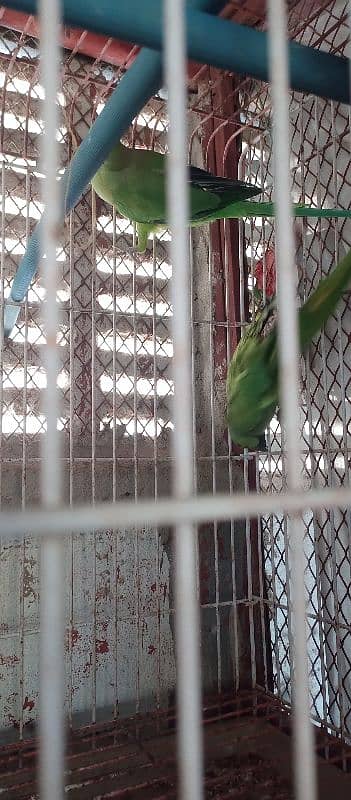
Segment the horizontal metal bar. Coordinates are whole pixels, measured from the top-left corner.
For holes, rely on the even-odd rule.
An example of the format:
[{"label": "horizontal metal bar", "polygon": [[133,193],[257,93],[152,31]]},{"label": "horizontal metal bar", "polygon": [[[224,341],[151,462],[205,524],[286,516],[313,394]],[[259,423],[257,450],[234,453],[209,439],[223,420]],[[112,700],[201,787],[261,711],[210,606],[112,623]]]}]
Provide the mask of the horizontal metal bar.
[{"label": "horizontal metal bar", "polygon": [[220,521],[281,513],[298,514],[305,510],[314,510],[323,508],[338,507],[345,508],[351,506],[351,488],[327,488],[322,490],[281,494],[262,494],[250,493],[203,495],[184,500],[168,499],[156,501],[141,501],[136,504],[132,502],[102,503],[91,506],[86,504],[54,510],[37,510],[0,513],[0,538],[13,539],[20,535],[50,536],[59,534],[84,533],[105,529],[138,528],[148,526],[173,525],[185,522],[200,523],[216,520]]},{"label": "horizontal metal bar", "polygon": [[[290,606],[286,603],[279,602],[262,597],[261,595],[253,594],[249,601],[247,598],[225,600],[217,602],[200,603],[199,607],[203,610],[209,611],[211,609],[227,609],[232,608],[234,604],[237,607],[252,607],[257,606],[262,603],[274,612],[278,609],[288,613]],[[351,626],[341,621],[336,621],[335,616],[333,619],[327,612],[322,616],[325,624],[334,630],[339,629],[351,635]],[[18,640],[21,635],[19,630],[14,631],[10,630],[4,633],[0,628],[0,641]],[[321,616],[316,612],[306,611],[306,620],[317,622]],[[26,637],[34,637],[40,634],[40,627],[34,627],[26,631]],[[159,615],[158,608],[154,611],[148,610],[148,619],[156,619]],[[170,606],[166,611],[162,612],[163,616],[167,616],[169,612],[172,616],[175,612],[174,606]],[[83,628],[89,626],[89,621],[82,624]]]},{"label": "horizontal metal bar", "polygon": [[[186,14],[188,56],[197,61],[241,74],[246,74],[259,79],[268,80],[268,50],[266,33],[189,8]],[[62,11],[64,23],[160,50],[162,46],[163,9],[161,0],[148,0],[147,4],[140,0],[130,0],[126,3],[116,3],[112,0],[63,0]],[[307,92],[345,103],[350,102],[349,72],[348,59],[332,55],[291,41],[289,45],[290,71],[290,82],[293,89]],[[36,0],[8,0],[7,7],[35,14],[37,6]]]}]

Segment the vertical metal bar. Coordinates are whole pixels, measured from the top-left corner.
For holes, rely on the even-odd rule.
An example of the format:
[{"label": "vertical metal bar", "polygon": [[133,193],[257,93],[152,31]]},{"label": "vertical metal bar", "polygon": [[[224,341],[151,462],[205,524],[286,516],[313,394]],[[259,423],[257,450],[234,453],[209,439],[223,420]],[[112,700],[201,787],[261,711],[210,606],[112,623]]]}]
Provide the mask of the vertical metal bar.
[{"label": "vertical metal bar", "polygon": [[[112,266],[113,270],[112,275],[112,328],[113,340],[112,363],[112,454],[113,461],[112,468],[112,499],[114,503],[117,501],[117,457],[116,415],[117,411],[116,398],[116,379],[117,357],[117,343],[116,339],[117,335],[116,320],[116,286],[117,252],[116,213],[114,206],[112,211],[113,231],[112,248],[113,246]],[[118,546],[119,538],[117,527],[113,532],[114,563],[115,567],[115,664],[115,673],[114,677],[115,685],[114,690],[115,694],[114,701],[114,717],[116,718],[118,714],[118,606]]]},{"label": "vertical metal bar", "polygon": [[[95,505],[96,495],[96,430],[95,397],[96,393],[95,384],[96,340],[96,310],[95,306],[96,302],[96,197],[93,188],[91,191],[91,215],[92,237],[92,262],[91,285],[91,497],[92,505]],[[93,618],[92,645],[92,660],[91,664],[92,676],[92,698],[91,721],[96,723],[97,669],[97,660],[96,656],[97,638],[97,602],[96,598],[97,590],[96,576],[97,560],[97,534],[94,530],[93,535]]]},{"label": "vertical metal bar", "polygon": [[[1,211],[1,243],[0,266],[0,290],[2,299],[0,320],[1,324],[0,339],[0,452],[2,452],[3,426],[3,384],[4,378],[3,355],[3,350],[4,338],[3,334],[4,300],[4,282],[5,256],[6,252],[5,245],[6,219],[5,204],[6,170],[4,161],[2,161],[1,168],[1,196],[3,199]],[[2,502],[2,462],[0,458],[0,509]],[[0,555],[1,553],[1,540],[0,542]]]},{"label": "vertical metal bar", "polygon": [[[59,48],[58,44],[60,17],[58,0],[40,0],[39,7],[41,38],[41,77],[45,93],[43,108],[44,130],[41,153],[43,171],[45,178],[43,182],[43,199],[46,209],[46,213],[42,231],[42,252],[47,256],[42,265],[46,292],[44,311],[46,335],[45,358],[47,381],[45,396],[47,431],[43,439],[43,459],[41,481],[43,505],[50,509],[57,507],[61,499],[61,478],[57,424],[59,409],[57,386],[59,363],[57,336],[59,320],[56,298],[57,279],[56,249],[60,219],[60,207],[57,177],[58,156],[56,134],[58,126],[57,97],[59,82]],[[44,800],[63,800],[64,755],[64,644],[63,640],[64,622],[63,589],[64,577],[63,554],[63,538],[49,537],[43,540],[41,558],[41,644],[40,677],[40,797]]]},{"label": "vertical metal bar", "polygon": [[[239,221],[238,235],[239,253],[240,289],[240,336],[243,336],[245,329],[246,315],[244,286],[245,286],[244,254],[245,244],[245,236],[244,221]],[[250,543],[250,520],[246,517],[245,524],[245,536],[247,555],[247,561],[248,573],[247,577],[248,583],[248,593],[251,585],[251,599],[249,593],[247,598],[252,600],[252,594],[251,565],[250,558],[251,554]],[[253,622],[252,609],[252,603],[249,608],[250,647],[252,685],[254,685],[256,678],[256,672],[253,665],[253,651],[254,644],[252,622]],[[248,492],[248,449],[244,447],[242,456],[243,462],[244,491]],[[248,155],[248,148],[244,149],[240,157],[238,167],[238,178],[243,180],[244,170],[244,160],[247,153]],[[252,235],[252,227],[250,230]]]},{"label": "vertical metal bar", "polygon": [[[264,581],[265,561],[261,542],[262,530],[262,520],[260,516],[257,519],[259,566],[259,579],[261,604],[261,625],[263,645],[264,664],[265,674],[265,688],[268,689],[267,641],[266,640],[266,611],[264,603]],[[267,612],[269,615],[269,608],[272,608],[272,618],[275,629],[275,640],[274,645],[276,656],[277,686],[279,695],[280,681],[280,667],[278,651],[277,626],[277,615],[275,577],[275,567],[274,560],[272,560],[272,587],[273,601],[272,606],[268,599]],[[266,227],[266,219],[262,217],[262,239],[261,237],[263,256],[262,254],[263,266],[263,303],[266,304],[266,283],[267,279],[266,264],[266,248],[267,244]],[[259,155],[259,176],[261,186],[263,190],[265,180],[264,163],[264,136],[260,135],[258,138]],[[271,434],[268,428],[268,440],[267,449],[268,471],[270,487],[270,491],[272,491],[272,474],[271,467],[272,463],[271,450]],[[274,538],[273,527],[273,516],[269,515],[270,539],[272,546],[272,551],[274,554],[274,549],[273,542]],[[257,492],[260,488],[260,467],[259,458],[256,461],[256,482]],[[265,522],[268,526],[268,518],[266,517]]]},{"label": "vertical metal bar", "polygon": [[[193,463],[193,490],[195,497],[198,493],[197,446],[196,417],[196,394],[195,390],[196,380],[196,358],[195,335],[194,304],[194,257],[192,233],[190,228],[189,245],[190,288],[190,309],[191,331],[191,379],[192,401],[192,441]],[[195,539],[195,561],[196,583],[196,594],[199,605],[200,603],[200,558],[199,537],[197,531]],[[199,611],[200,615],[200,630],[201,628],[201,611]],[[209,259],[211,259],[211,252],[209,249]]]},{"label": "vertical metal bar", "polygon": [[[21,502],[22,510],[26,508],[27,437],[27,388],[28,376],[27,372],[28,362],[28,299],[26,298],[25,303],[25,307],[23,355],[23,384],[22,407],[23,422],[22,441]],[[20,582],[20,668],[21,672],[19,697],[20,699],[20,710],[19,731],[20,739],[23,739],[24,723],[24,642],[25,610],[25,600],[24,579],[26,552],[26,537],[23,536],[21,548],[21,554],[20,563],[21,567]],[[26,245],[27,247],[30,235],[30,219],[29,215],[30,187],[29,166],[27,163],[25,189],[26,197]]]},{"label": "vertical metal bar", "polygon": [[[253,596],[252,563],[251,530],[250,518],[246,517],[245,524],[246,554],[247,576],[247,596],[249,627],[250,648],[251,670],[251,677],[252,687],[254,688],[256,684],[256,651],[254,631]],[[247,495],[250,491],[249,480],[249,456],[246,448],[244,451],[243,473],[244,481],[244,490]]]},{"label": "vertical metal bar", "polygon": [[[350,465],[348,456],[347,439],[346,387],[344,358],[343,357],[343,338],[340,307],[335,312],[338,328],[338,345],[339,369],[341,388],[341,416],[343,425],[342,446],[344,458],[345,484],[350,485]],[[338,660],[340,667],[338,671],[340,700],[340,725],[342,737],[347,735],[347,725],[346,721],[348,710],[347,696],[344,684],[345,670],[340,628],[337,628],[337,645],[339,649]],[[337,186],[338,182],[337,169],[337,140],[335,104],[331,100],[332,137],[333,165],[333,199],[337,204]],[[339,574],[342,570],[342,565],[337,557],[337,534],[334,542],[336,562],[337,572],[335,577],[336,593],[336,605],[338,612],[342,612],[342,605],[339,601],[338,583],[340,578]],[[335,263],[338,264],[339,250],[339,223],[337,218],[334,222],[335,248]],[[347,526],[349,532],[351,529],[351,515],[349,507],[346,512]],[[350,537],[348,534],[347,550],[350,564],[351,546]]]},{"label": "vertical metal bar", "polygon": [[[330,518],[326,527],[328,534],[328,568],[330,572],[330,579],[332,587],[332,594],[328,587],[323,606],[329,606],[330,616],[334,619],[336,624],[331,633],[332,643],[328,641],[329,656],[333,650],[330,661],[329,680],[330,686],[335,693],[338,701],[334,705],[334,716],[333,723],[339,726],[342,718],[343,687],[342,682],[342,668],[339,621],[339,604],[337,590],[337,570],[336,547],[335,514],[334,509],[330,509]],[[328,476],[328,486],[333,484],[332,456],[329,432],[331,419],[328,380],[328,373],[326,347],[326,335],[323,329],[321,335],[321,355],[322,369],[321,384],[323,388],[324,405],[321,417],[321,423],[325,454],[325,471]],[[321,169],[322,157],[319,132],[320,124],[318,102],[316,97],[314,105],[317,172],[317,203],[320,207],[322,202]],[[319,235],[318,240],[318,261],[320,265],[320,278],[323,277],[322,221],[318,220]],[[333,672],[335,677],[333,682]]]},{"label": "vertical metal bar", "polygon": [[[211,246],[209,247],[209,267],[208,271],[209,293],[209,351],[210,373],[210,405],[211,449],[212,489],[214,495],[217,491],[217,476],[216,453],[215,426],[215,398],[214,387],[215,383],[214,368],[214,349],[213,345],[214,337],[214,324],[212,320],[213,298],[213,260]],[[218,523],[216,520],[213,524],[214,556],[215,588],[216,637],[217,659],[217,691],[221,693],[222,683],[221,646],[221,625],[219,609],[219,570],[218,561],[219,557],[218,546]]]},{"label": "vertical metal bar", "polygon": [[[320,578],[321,603],[325,616],[334,619],[335,600],[334,591],[330,591],[330,583],[333,587],[332,569],[330,568],[331,560],[328,555],[332,552],[333,528],[333,509],[329,518],[322,524],[321,515],[315,514],[317,566]],[[330,443],[328,434],[330,407],[327,386],[327,369],[325,347],[325,333],[321,331],[321,373],[320,380],[322,389],[323,407],[320,420],[326,458],[322,457],[328,473],[328,485],[332,484]],[[335,649],[337,655],[335,628],[324,623],[324,648],[326,664],[326,671],[329,697],[332,693],[337,697],[336,682],[339,686],[339,677],[337,669],[338,663],[334,656]],[[315,97],[314,104],[315,149],[317,184],[316,188],[317,204],[320,208],[322,200],[322,188],[320,178],[323,153],[320,141],[320,123],[318,101]],[[323,275],[322,265],[323,261],[323,250],[322,245],[323,235],[322,220],[318,219],[317,224],[318,236],[317,241],[318,261],[319,269],[318,280],[322,279]],[[335,726],[339,726],[340,719],[338,703],[329,700],[329,716]],[[317,475],[321,470],[319,463],[315,474]]]},{"label": "vertical metal bar", "polygon": [[[156,278],[157,266],[156,241],[155,236],[153,239],[152,262],[152,325],[153,347],[153,408],[154,424],[153,447],[154,485],[154,497],[156,503],[158,496],[158,404],[157,381],[157,327],[156,312],[157,290]],[[160,554],[160,541],[159,528],[155,527],[156,564],[157,623],[157,685],[156,696],[157,708],[160,708],[161,686],[161,622],[160,617],[161,613],[160,602],[160,567],[161,563]]]},{"label": "vertical metal bar", "polygon": [[[4,288],[5,250],[6,213],[5,210],[5,193],[6,177],[5,162],[2,160],[1,169],[1,196],[3,200],[1,210],[1,243],[0,266],[0,289],[1,303],[0,322],[1,326],[0,337],[0,453],[3,452],[2,446],[3,442],[3,394],[4,372],[3,354],[4,346]],[[1,511],[3,492],[2,479],[3,475],[2,470],[2,461],[0,457],[0,509]],[[20,678],[19,686],[20,702],[22,698],[21,677]],[[2,538],[0,535],[0,560],[2,553]],[[20,579],[22,583],[23,570],[21,566],[21,574]],[[22,649],[21,640],[20,642],[20,649]],[[19,714],[23,715],[21,709]]]},{"label": "vertical metal bar", "polygon": [[[173,277],[172,283],[174,306],[173,320],[175,396],[174,410],[175,432],[173,439],[173,450],[175,459],[174,482],[174,493],[177,498],[190,497],[193,492],[192,405],[191,372],[191,343],[188,236],[186,228],[188,217],[188,206],[186,156],[186,91],[184,9],[184,0],[175,4],[173,0],[165,0],[165,60],[167,85],[169,96],[169,114],[170,118],[167,196],[170,225],[172,233],[171,254]],[[203,795],[202,784],[203,766],[202,761],[201,700],[199,638],[200,621],[196,589],[196,546],[193,526],[187,522],[176,526],[176,579],[175,584],[176,606],[178,738],[180,793],[181,800],[201,800]]]},{"label": "vertical metal bar", "polygon": [[[72,211],[69,216],[69,277],[70,295],[69,318],[69,365],[70,385],[69,408],[69,503],[71,508],[73,506],[74,486],[74,397],[75,393],[74,374],[74,336],[73,332],[74,326],[74,247],[73,241],[74,231],[74,217]],[[71,727],[73,727],[73,692],[74,688],[73,643],[74,615],[75,610],[74,605],[74,567],[75,537],[73,533],[70,538],[69,549],[70,547],[70,567],[69,572],[70,588],[69,611],[69,638],[68,642],[69,654],[69,718]]]},{"label": "vertical metal bar", "polygon": [[[236,576],[236,565],[234,535],[235,533],[235,527],[233,519],[230,519],[230,526],[231,565],[232,565],[231,575],[232,579],[232,620],[230,624],[231,648],[233,661],[234,679],[234,690],[238,692],[240,679],[239,660],[239,641],[238,618]],[[226,350],[227,364],[229,364],[231,356],[231,335],[229,317],[229,258],[227,242],[227,237],[225,234],[224,261],[225,285],[225,303],[227,324],[226,325]],[[232,443],[229,428],[227,433],[228,451],[228,462],[229,494],[233,495],[233,476]],[[224,222],[226,232],[227,227],[226,220]],[[239,267],[241,260],[239,251]],[[241,227],[239,223],[239,232]]]},{"label": "vertical metal bar", "polygon": [[[299,378],[298,335],[295,287],[294,251],[290,191],[290,134],[288,86],[289,88],[286,7],[284,0],[269,0],[268,7],[269,35],[269,62],[274,114],[274,144],[276,204],[276,259],[278,267],[278,309],[279,319],[278,342],[279,348],[283,421],[286,432],[288,480],[288,488],[293,491],[301,489],[299,410],[298,383]],[[309,711],[308,666],[306,633],[305,606],[303,525],[295,516],[290,522],[292,548],[292,587],[294,618],[294,756],[295,781],[297,800],[313,800],[316,796],[316,784],[313,742]]]},{"label": "vertical metal bar", "polygon": [[[251,682],[253,687],[255,686],[257,677],[256,672],[256,652],[254,630],[253,595],[252,562],[251,533],[251,525],[250,518],[246,516],[245,523],[246,557],[247,571],[247,592],[251,666]],[[241,337],[245,329],[244,326],[246,319],[245,296],[244,291],[245,281],[244,258],[245,237],[244,236],[244,223],[239,223],[239,257],[240,279],[240,309]],[[243,468],[244,490],[246,494],[250,491],[249,476],[249,452],[247,448],[243,449]],[[251,174],[251,147],[248,146],[243,152],[239,160],[238,178],[244,179],[244,175],[245,157],[247,157],[249,164],[249,174]],[[254,226],[252,220],[250,222],[250,232],[251,254],[250,258],[251,268],[251,274],[253,274],[253,256],[254,248],[253,238]],[[253,307],[252,320],[255,316],[255,307]]]},{"label": "vertical metal bar", "polygon": [[[321,689],[323,709],[323,719],[326,723],[328,718],[327,705],[327,690],[326,681],[327,669],[325,661],[324,635],[322,622],[323,616],[321,570],[320,557],[319,557],[315,526],[313,524],[313,543],[315,556],[318,618],[319,648],[319,656],[321,664]],[[306,372],[307,406],[308,435],[310,459],[311,459],[311,476],[314,484],[318,471],[317,459],[314,452],[313,443],[312,393],[311,386],[311,377],[310,358],[308,353],[305,358]],[[304,205],[306,201],[305,172],[305,145],[303,118],[304,112],[303,103],[301,100],[299,113],[300,127],[300,146],[299,150],[301,174],[301,201]],[[305,220],[303,220],[302,231],[302,256],[303,274],[306,274],[307,251],[306,236],[307,229]]]},{"label": "vertical metal bar", "polygon": [[[138,472],[138,457],[139,453],[138,442],[138,359],[137,318],[137,288],[138,284],[137,277],[137,257],[135,253],[136,241],[136,225],[134,222],[133,227],[133,279],[132,283],[133,309],[133,428],[134,432],[133,441],[134,490],[134,502],[138,502],[139,477]],[[140,566],[140,551],[139,530],[136,530],[135,541],[135,575],[134,584],[136,595],[135,611],[136,615],[136,701],[135,709],[139,714],[140,706],[140,662],[141,640],[141,632],[140,617],[141,613]],[[133,126],[132,141],[132,145],[134,145],[135,126]]]},{"label": "vertical metal bar", "polygon": [[[133,418],[134,426],[133,451],[134,473],[134,501],[138,501],[139,480],[138,469],[139,464],[138,455],[138,357],[137,320],[137,258],[134,253],[133,262]],[[140,575],[140,539],[139,530],[136,530],[135,543],[135,580],[134,584],[136,593],[136,652],[137,656],[136,673],[136,713],[140,712],[140,665],[141,643],[141,598]],[[133,248],[136,244],[136,227],[134,223],[133,230]]]},{"label": "vertical metal bar", "polygon": [[[261,517],[257,516],[257,540],[258,562],[259,597],[260,612],[261,630],[263,653],[264,681],[264,685],[266,692],[268,689],[268,675],[267,652],[266,627],[265,620],[264,591],[264,567],[261,540]],[[259,480],[260,474],[259,457],[256,455],[256,490],[259,494]]]}]

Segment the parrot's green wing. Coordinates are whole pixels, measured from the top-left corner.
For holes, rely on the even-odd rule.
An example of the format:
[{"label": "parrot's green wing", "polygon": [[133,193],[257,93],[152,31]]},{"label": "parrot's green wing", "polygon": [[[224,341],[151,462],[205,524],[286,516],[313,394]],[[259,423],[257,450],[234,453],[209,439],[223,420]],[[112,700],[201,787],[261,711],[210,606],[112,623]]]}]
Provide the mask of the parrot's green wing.
[{"label": "parrot's green wing", "polygon": [[[92,180],[92,184],[99,197],[113,205],[121,215],[137,224],[139,242],[138,248],[141,253],[146,249],[149,233],[167,227],[166,177],[166,156],[156,152],[143,149],[127,148],[118,142]],[[261,188],[239,181],[215,176],[205,170],[190,165],[188,172],[190,211],[189,226],[198,226],[221,218],[266,217],[275,217],[274,203],[251,202],[250,198],[261,193]],[[299,205],[294,205],[295,216],[326,217],[351,217],[351,211],[338,209],[317,209]]]},{"label": "parrot's green wing", "polygon": [[[118,143],[92,180],[92,185],[100,197],[116,206],[126,217],[136,222],[143,223],[152,227],[166,225],[167,219],[166,192],[166,156],[153,151],[142,149],[129,149]],[[188,170],[190,195],[191,221],[201,216],[205,219],[207,214],[211,215],[216,209],[220,209],[230,203],[237,202],[260,193],[261,189],[239,181],[219,178],[202,169],[190,166]]]},{"label": "parrot's green wing", "polygon": [[[279,398],[279,392],[277,342],[275,314],[275,304],[273,300],[248,327],[233,356],[229,366],[227,378],[227,422],[233,442],[245,447],[256,448],[275,411]],[[298,321],[301,352],[305,352],[315,335],[319,332],[335,309],[343,293],[351,281],[351,250],[328,276],[320,281],[319,285],[299,311]]]},{"label": "parrot's green wing", "polygon": [[[139,250],[143,251],[146,247],[148,234],[153,231],[164,228],[167,224],[166,181],[166,156],[149,150],[127,148],[118,143],[93,178],[92,185],[101,198],[115,206],[119,213],[137,224],[140,237]],[[216,219],[216,212],[232,204],[259,194],[261,189],[240,181],[217,177],[206,171],[191,165],[188,169],[188,176],[190,200],[190,224],[197,222],[203,224],[208,219]]]},{"label": "parrot's green wing", "polygon": [[331,273],[320,281],[317,287],[299,311],[299,323],[300,343],[301,351],[305,352],[314,337],[326,323],[329,317],[334,311],[343,293],[347,288],[351,280],[351,250],[339,263]]},{"label": "parrot's green wing", "polygon": [[229,365],[227,380],[227,420],[232,440],[243,447],[255,448],[257,447],[272,416],[278,401],[277,388],[277,353],[276,334],[274,328],[276,313],[274,301],[257,314],[256,320],[248,326],[244,335],[241,339]]}]

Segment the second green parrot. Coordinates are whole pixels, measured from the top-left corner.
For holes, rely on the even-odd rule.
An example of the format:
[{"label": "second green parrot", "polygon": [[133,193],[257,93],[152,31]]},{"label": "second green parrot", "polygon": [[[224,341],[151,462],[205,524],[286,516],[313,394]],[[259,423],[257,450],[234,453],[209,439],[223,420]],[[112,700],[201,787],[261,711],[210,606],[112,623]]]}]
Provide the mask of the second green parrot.
[{"label": "second green parrot", "polygon": [[[146,251],[149,234],[167,228],[166,172],[166,156],[150,150],[129,148],[118,142],[92,180],[92,186],[100,198],[113,205],[120,214],[136,224],[138,241],[136,249],[140,252]],[[239,181],[215,176],[204,170],[192,166],[188,168],[190,199],[190,226],[198,226],[218,219],[254,217],[259,216],[270,217],[275,215],[274,204],[269,202],[253,202],[248,199],[261,193],[261,188]],[[294,205],[294,216],[325,217],[351,217],[351,210],[331,209],[320,209],[299,205]]]},{"label": "second green parrot", "polygon": [[[254,449],[261,446],[265,431],[273,416],[279,402],[279,374],[276,317],[276,303],[273,299],[257,316],[253,322],[249,324],[234,353],[228,369],[227,380],[227,420],[230,433],[233,442],[243,447]],[[320,281],[318,286],[298,312],[298,321],[299,341],[301,353],[305,353],[313,338],[322,328],[332,313],[351,280],[351,250],[328,276]]]}]

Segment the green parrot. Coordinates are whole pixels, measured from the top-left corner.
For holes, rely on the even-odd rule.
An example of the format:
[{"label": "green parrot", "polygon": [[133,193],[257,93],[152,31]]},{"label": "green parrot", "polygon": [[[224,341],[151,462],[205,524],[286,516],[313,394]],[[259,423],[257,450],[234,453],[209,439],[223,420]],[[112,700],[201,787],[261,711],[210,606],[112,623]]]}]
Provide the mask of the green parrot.
[{"label": "green parrot", "polygon": [[[149,234],[167,228],[166,173],[166,156],[153,151],[129,148],[118,142],[92,180],[92,186],[101,199],[113,205],[120,214],[136,224],[138,242],[136,250],[140,253],[146,251]],[[248,199],[261,193],[261,188],[239,181],[215,176],[208,172],[190,165],[188,172],[189,180],[191,217],[189,223],[192,228],[218,219],[229,218],[240,218],[261,216],[270,217],[275,215],[273,202],[253,202]],[[294,216],[325,217],[351,217],[351,210],[310,208],[302,205],[294,205]]]},{"label": "green parrot", "polygon": [[[232,357],[227,373],[227,421],[232,441],[238,445],[252,449],[266,449],[264,433],[272,418],[277,407],[279,398],[278,350],[276,320],[277,315],[275,298],[260,311],[254,321],[249,324]],[[313,338],[322,328],[332,313],[351,279],[351,250],[346,256],[327,277],[321,280],[318,286],[298,312],[298,327],[301,354],[305,353]]]}]

